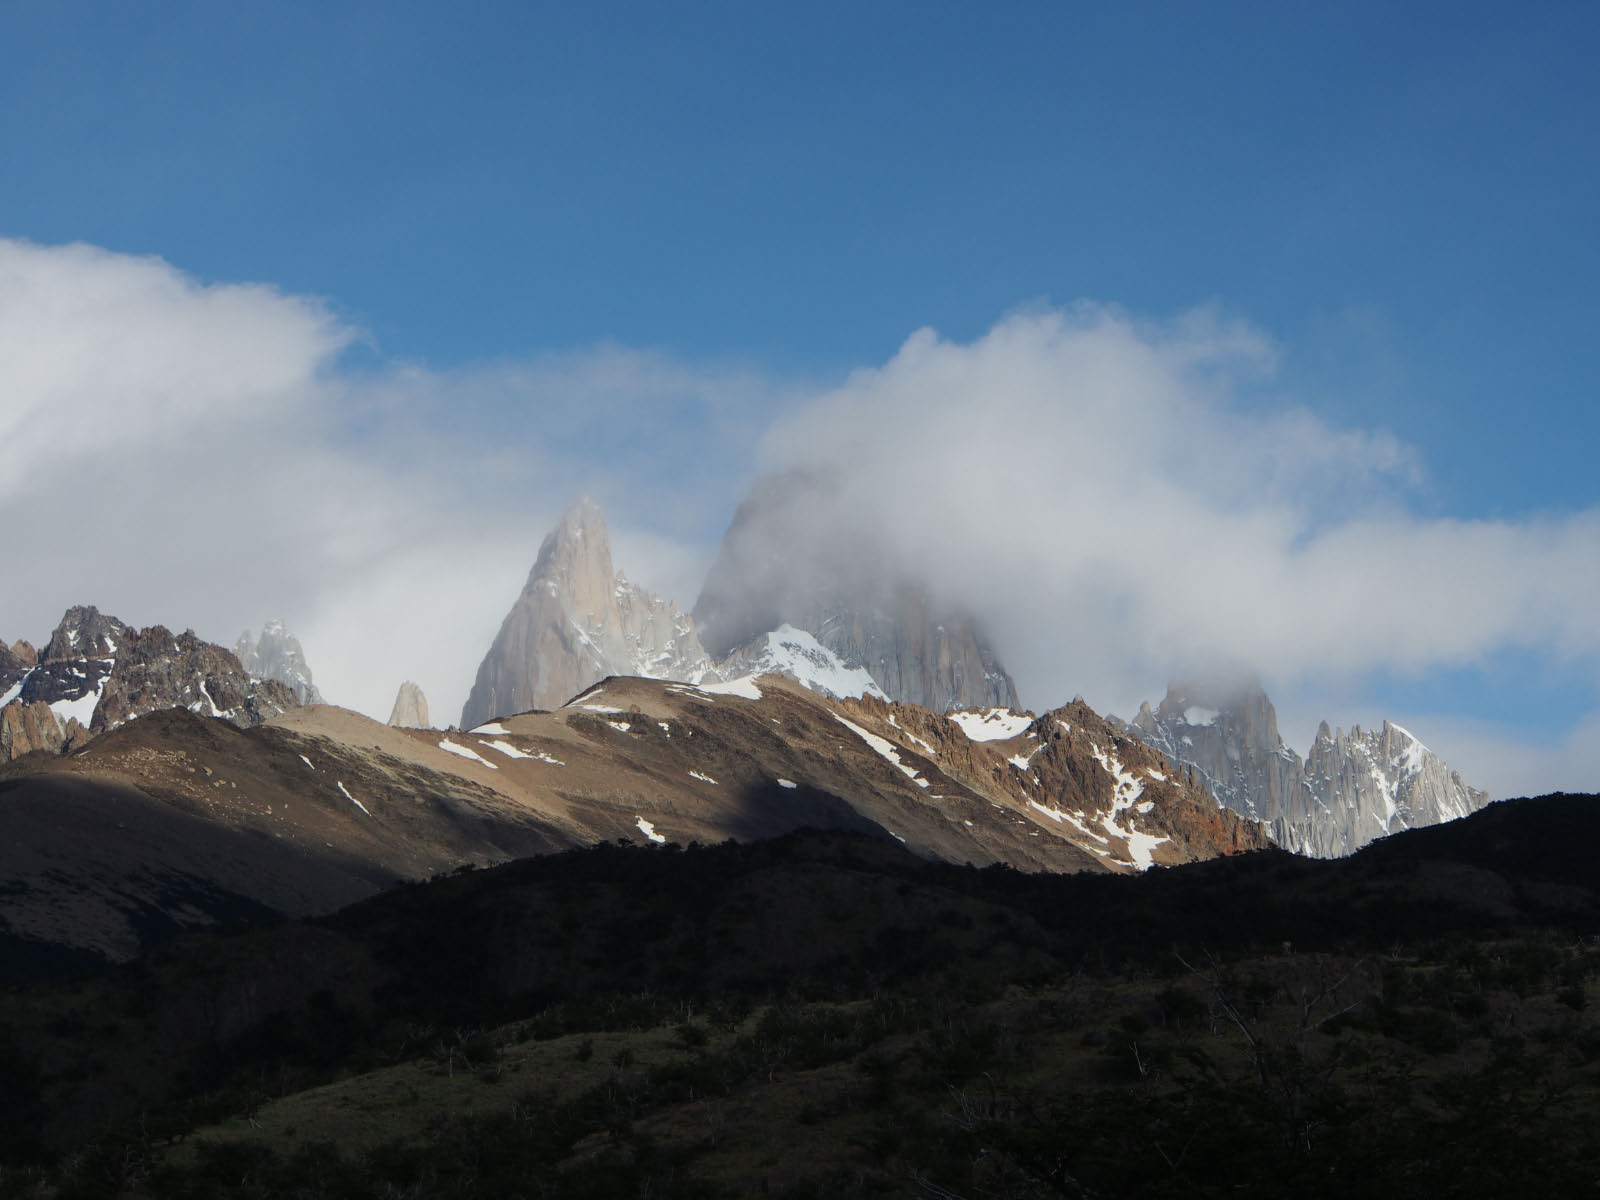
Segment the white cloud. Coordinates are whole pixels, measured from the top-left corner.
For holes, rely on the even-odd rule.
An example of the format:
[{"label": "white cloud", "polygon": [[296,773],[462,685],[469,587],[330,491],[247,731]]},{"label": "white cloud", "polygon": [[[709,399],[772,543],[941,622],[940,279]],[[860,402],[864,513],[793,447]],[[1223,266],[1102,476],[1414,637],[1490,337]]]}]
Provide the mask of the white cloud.
[{"label": "white cloud", "polygon": [[759,432],[744,403],[768,385],[737,367],[690,368],[661,355],[612,347],[444,373],[399,363],[354,370],[340,356],[362,337],[319,302],[258,285],[204,285],[164,262],[82,246],[48,247],[0,239],[0,519],[7,531],[7,571],[0,637],[43,640],[69,604],[91,603],[136,625],[167,624],[230,645],[241,630],[281,615],[302,641],[319,686],[331,699],[384,718],[401,679],[422,683],[438,720],[454,720],[482,656],[559,510],[585,490],[604,501],[644,560],[634,571],[653,586],[680,582],[705,553],[695,539],[716,502],[731,510]]},{"label": "white cloud", "polygon": [[1308,676],[1359,676],[1380,667],[1404,673],[1471,664],[1509,646],[1593,662],[1600,654],[1600,511],[1500,522],[1426,519],[1407,510],[1422,473],[1416,454],[1387,434],[1331,428],[1308,411],[1259,401],[1271,384],[1275,353],[1263,336],[1204,311],[1163,327],[1137,323],[1115,310],[1086,304],[1072,310],[1020,312],[971,344],[954,344],[921,330],[884,367],[863,371],[774,426],[764,449],[772,466],[828,467],[838,473],[837,512],[881,516],[905,557],[934,566],[940,586],[985,616],[1028,704],[1054,704],[1079,690],[1100,706],[1125,713],[1173,674],[1252,670],[1291,686]]},{"label": "white cloud", "polygon": [[[664,353],[609,346],[448,371],[387,362],[357,370],[342,355],[363,337],[319,302],[259,285],[203,284],[160,260],[0,239],[0,513],[7,535],[0,637],[42,639],[70,603],[94,603],[134,624],[166,623],[229,644],[242,628],[281,614],[301,639],[325,695],[383,718],[402,678],[419,681],[438,721],[455,719],[481,657],[561,507],[589,491],[611,516],[618,566],[688,607],[715,541],[757,468],[820,464],[840,469],[835,509],[851,521],[881,516],[906,556],[931,564],[941,586],[985,617],[1029,704],[1055,704],[1080,691],[1102,708],[1127,714],[1175,673],[1255,668],[1290,709],[1301,677],[1359,679],[1374,666],[1416,673],[1477,662],[1508,646],[1591,664],[1600,654],[1600,511],[1473,523],[1416,516],[1420,457],[1384,432],[1338,429],[1271,394],[1279,349],[1251,327],[1206,310],[1157,326],[1099,306],[1019,312],[970,345],[917,332],[891,360],[820,394],[737,364],[685,364]],[[1543,750],[1511,731],[1398,716],[1473,778],[1549,780],[1504,790],[1576,785],[1594,767],[1595,719]]]},{"label": "white cloud", "polygon": [[[138,454],[144,447],[180,444],[204,430],[261,426],[319,403],[322,374],[353,335],[316,302],[257,285],[202,285],[158,259],[126,257],[85,245],[47,247],[0,238],[0,370],[4,371],[5,394],[0,409],[0,439],[9,468],[0,480],[0,497],[15,495],[86,457],[110,451]],[[241,438],[236,452],[246,454],[250,442]]]}]

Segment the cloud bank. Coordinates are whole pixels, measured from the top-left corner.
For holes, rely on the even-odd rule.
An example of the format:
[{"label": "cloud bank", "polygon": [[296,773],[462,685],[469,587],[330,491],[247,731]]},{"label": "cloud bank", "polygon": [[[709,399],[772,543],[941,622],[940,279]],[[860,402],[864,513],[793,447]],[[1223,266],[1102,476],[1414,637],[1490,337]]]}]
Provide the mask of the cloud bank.
[{"label": "cloud bank", "polygon": [[[545,531],[578,492],[590,491],[625,519],[642,511],[624,542],[640,552],[632,573],[653,586],[684,585],[698,553],[679,549],[683,529],[697,534],[732,508],[741,479],[717,460],[734,461],[761,433],[750,421],[766,382],[734,367],[690,369],[652,352],[610,347],[445,372],[372,357],[361,334],[321,302],[260,285],[204,284],[165,262],[80,245],[53,247],[0,238],[0,518],[6,530],[7,571],[0,592],[0,638],[42,640],[70,604],[91,603],[132,623],[188,627],[228,646],[242,629],[282,615],[301,639],[321,688],[339,702],[384,718],[401,679],[417,679],[444,720],[460,706],[480,658],[523,581]],[[698,491],[668,470],[673,455]]]},{"label": "cloud bank", "polygon": [[[442,718],[452,716],[556,513],[580,493],[594,494],[612,518],[619,566],[688,607],[737,499],[761,469],[827,468],[841,480],[828,511],[844,522],[882,521],[902,554],[926,566],[938,587],[983,617],[1031,706],[1053,705],[1080,691],[1100,708],[1127,713],[1176,674],[1256,671],[1289,711],[1302,682],[1359,696],[1364,676],[1469,667],[1511,647],[1592,673],[1600,655],[1600,510],[1475,522],[1418,515],[1427,480],[1419,454],[1380,431],[1338,429],[1275,391],[1280,349],[1259,330],[1207,309],[1157,324],[1100,305],[1018,312],[967,345],[918,331],[888,360],[824,389],[736,365],[686,363],[665,352],[612,345],[443,370],[386,359],[329,304],[262,285],[200,282],[161,260],[0,239],[0,517],[7,532],[0,637],[42,639],[70,603],[94,603],[134,624],[166,623],[223,642],[275,615],[290,621],[327,696],[383,718],[401,679],[416,678]],[[1535,743],[1522,730],[1439,722],[1438,748],[1489,785],[1595,787],[1595,716],[1572,713],[1565,744]],[[1395,715],[1430,741],[1427,716],[1372,708],[1364,723]],[[822,516],[817,538],[841,531]]]},{"label": "cloud bank", "polygon": [[1380,668],[1401,674],[1472,665],[1509,646],[1593,666],[1600,651],[1600,511],[1496,522],[1430,519],[1412,511],[1425,477],[1415,453],[1384,433],[1339,429],[1271,394],[1276,351],[1264,334],[1204,310],[1165,324],[1142,323],[1113,308],[1085,304],[1073,309],[1018,313],[967,345],[920,330],[881,368],[866,370],[775,424],[764,446],[774,468],[827,468],[839,478],[835,510],[883,520],[900,552],[934,570],[939,586],[986,617],[1027,703],[1051,705],[1080,690],[1093,702],[1125,713],[1175,675],[1252,672],[1289,689],[1309,679],[1356,678]]}]

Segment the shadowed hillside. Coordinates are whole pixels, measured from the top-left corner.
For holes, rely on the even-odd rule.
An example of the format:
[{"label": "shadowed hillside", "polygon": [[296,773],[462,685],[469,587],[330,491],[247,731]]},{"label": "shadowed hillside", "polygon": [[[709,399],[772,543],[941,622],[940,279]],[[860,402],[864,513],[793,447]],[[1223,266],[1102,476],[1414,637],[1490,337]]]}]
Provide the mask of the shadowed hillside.
[{"label": "shadowed hillside", "polygon": [[1402,834],[1345,861],[1319,863],[1269,851],[1138,876],[1044,875],[928,863],[883,840],[809,831],[758,844],[686,848],[604,845],[413,885],[316,921],[188,939],[103,979],[9,995],[2,1008],[8,1158],[42,1164],[4,1177],[77,1195],[368,1195],[378,1179],[395,1194],[910,1195],[1279,1195],[1284,1194],[1495,1195],[1529,1178],[1558,1193],[1594,1176],[1600,1035],[1588,992],[1600,963],[1600,880],[1577,849],[1600,831],[1600,798],[1553,796],[1496,805],[1456,825]]}]

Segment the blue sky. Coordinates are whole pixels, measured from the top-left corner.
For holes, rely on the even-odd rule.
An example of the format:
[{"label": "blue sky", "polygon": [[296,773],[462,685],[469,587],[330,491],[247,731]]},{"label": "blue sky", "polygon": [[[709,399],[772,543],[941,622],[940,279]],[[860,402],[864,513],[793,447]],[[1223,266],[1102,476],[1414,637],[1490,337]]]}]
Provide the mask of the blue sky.
[{"label": "blue sky", "polygon": [[[1600,10],[1589,4],[1093,5],[627,5],[438,4],[0,5],[0,238],[162,259],[193,286],[263,283],[287,301],[319,301],[337,349],[309,360],[308,377],[339,385],[299,410],[303,435],[355,455],[375,488],[407,471],[427,479],[429,505],[443,517],[492,510],[514,581],[564,494],[596,491],[640,559],[691,603],[691,580],[783,422],[860,371],[884,368],[919,328],[971,347],[1010,316],[1090,302],[1157,330],[1200,308],[1269,345],[1270,369],[1233,370],[1215,403],[1240,418],[1304,411],[1329,430],[1388,437],[1410,457],[1382,488],[1305,498],[1301,539],[1375,506],[1415,521],[1560,522],[1593,509],[1600,363],[1600,158],[1592,148],[1600,104],[1592,63]],[[1531,647],[1488,634],[1419,665],[1285,670],[1306,709],[1369,722],[1391,710],[1492,724],[1496,739],[1586,739],[1598,675],[1584,639]],[[125,619],[260,624],[220,590],[186,618],[152,586],[124,598]],[[3,598],[30,636],[61,595],[11,592]],[[259,584],[263,602],[295,610],[294,594]],[[1125,704],[1131,678],[1102,701]],[[300,624],[322,628],[308,600]]]}]

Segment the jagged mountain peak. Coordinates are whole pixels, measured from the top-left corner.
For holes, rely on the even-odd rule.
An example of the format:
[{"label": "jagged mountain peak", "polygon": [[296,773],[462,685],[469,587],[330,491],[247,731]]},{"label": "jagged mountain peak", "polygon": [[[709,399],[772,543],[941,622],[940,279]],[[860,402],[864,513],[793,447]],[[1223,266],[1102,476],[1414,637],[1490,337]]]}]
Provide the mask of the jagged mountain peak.
[{"label": "jagged mountain peak", "polygon": [[1286,848],[1323,857],[1341,856],[1389,833],[1463,816],[1489,802],[1488,794],[1472,788],[1408,730],[1386,719],[1376,731],[1353,725],[1348,732],[1321,722],[1305,761],[1279,737],[1275,710],[1257,681],[1225,688],[1184,682],[1170,685],[1165,699],[1152,711],[1146,703],[1127,727],[1177,765],[1196,770],[1219,803],[1270,825],[1275,839]]},{"label": "jagged mountain peak", "polygon": [[73,606],[67,610],[40,656],[41,662],[63,662],[81,658],[104,659],[116,655],[119,639],[126,635],[128,628],[118,619],[102,614],[93,606]]},{"label": "jagged mountain peak", "polygon": [[673,605],[633,583],[614,567],[605,515],[591,499],[584,498],[567,507],[543,542],[521,594],[514,603],[481,665],[462,714],[461,728],[472,728],[494,718],[534,709],[553,709],[607,675],[631,675],[699,682],[713,667],[699,640],[692,620]]},{"label": "jagged mountain peak", "polygon": [[[632,582],[613,560],[606,518],[594,501],[584,497],[564,510],[543,542],[524,586],[485,657],[461,717],[463,729],[522,710],[554,708],[609,674],[696,682],[775,670],[834,694],[876,694],[936,708],[1018,706],[1016,687],[971,615],[937,604],[927,588],[892,566],[867,525],[857,520],[842,539],[819,539],[807,524],[805,504],[826,503],[825,480],[794,474],[760,480],[737,512],[693,615]],[[717,634],[716,660],[706,649],[697,614],[703,612]]]},{"label": "jagged mountain peak", "polygon": [[266,621],[258,638],[248,630],[243,632],[234,647],[234,653],[247,673],[259,678],[277,680],[290,689],[301,704],[319,704],[325,702],[314,682],[312,673],[300,642],[292,635],[281,617]]},{"label": "jagged mountain peak", "polygon": [[693,616],[707,651],[721,659],[785,624],[809,633],[850,668],[864,668],[889,697],[939,710],[977,706],[1018,707],[1016,687],[974,616],[939,598],[866,514],[840,511],[832,478],[818,472],[792,472],[759,479],[735,513],[694,607]]},{"label": "jagged mountain peak", "polygon": [[201,715],[221,717],[241,725],[253,725],[297,705],[296,696],[280,682],[252,677],[230,651],[200,639],[191,629],[177,636],[161,625],[135,629],[89,605],[69,608],[36,662],[0,696],[0,706],[10,713],[0,747],[7,759],[36,748],[58,753],[145,713],[181,706]]}]

